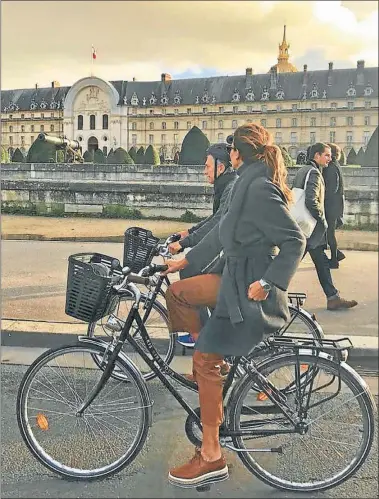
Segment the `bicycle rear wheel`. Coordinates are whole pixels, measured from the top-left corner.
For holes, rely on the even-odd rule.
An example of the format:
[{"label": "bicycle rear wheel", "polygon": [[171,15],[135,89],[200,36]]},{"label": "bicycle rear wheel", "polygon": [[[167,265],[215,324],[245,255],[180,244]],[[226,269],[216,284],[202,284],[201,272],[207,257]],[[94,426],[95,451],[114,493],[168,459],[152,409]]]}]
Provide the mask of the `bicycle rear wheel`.
[{"label": "bicycle rear wheel", "polygon": [[[168,329],[168,318],[166,310],[160,302],[155,301],[149,314],[144,323],[153,347],[168,366],[174,357],[176,342],[176,334],[171,334]],[[116,295],[113,299],[112,313],[122,321],[126,319],[134,302],[134,296],[129,292],[128,294]],[[153,379],[156,375],[133,348],[130,343],[125,342],[123,346],[123,351],[136,365],[141,372],[146,381]],[[96,322],[88,324],[87,335],[90,337],[97,337],[107,341],[111,341],[111,332],[105,328],[109,315]],[[145,352],[149,353],[145,344],[135,323],[131,327],[131,334]],[[111,376],[117,379],[128,381],[119,369],[115,369]],[[146,297],[142,295],[140,305],[140,312],[142,318],[145,312],[144,307],[146,303]],[[95,360],[99,367],[102,368],[99,359]]]},{"label": "bicycle rear wheel", "polygon": [[27,446],[40,463],[52,471],[66,477],[84,480],[102,478],[112,475],[131,463],[141,450],[147,437],[149,426],[151,422],[151,402],[143,379],[136,369],[119,358],[116,363],[118,370],[127,376],[129,383],[110,378],[97,396],[81,416],[77,416],[78,409],[98,382],[103,373],[95,364],[94,357],[104,357],[105,347],[82,343],[78,343],[47,351],[31,365],[24,376],[19,389],[16,408],[18,424],[22,436]]},{"label": "bicycle rear wheel", "polygon": [[[300,355],[299,361],[295,354],[277,356],[267,360],[259,367],[259,372],[267,378],[282,394],[286,395],[288,405],[298,415],[297,405],[299,398],[292,385],[296,379],[295,366],[300,365],[302,375],[308,371],[312,373],[313,383],[299,382],[304,393],[309,395],[310,403],[305,420],[306,431],[303,435],[298,433],[275,434],[263,437],[257,433],[268,429],[280,431],[294,429],[294,425],[284,415],[267,397],[261,397],[255,374],[247,374],[231,397],[228,428],[235,431],[243,429],[250,434],[234,438],[234,446],[239,450],[238,455],[248,470],[270,486],[287,491],[307,492],[324,490],[337,486],[352,476],[364,463],[371,449],[374,433],[374,420],[375,404],[366,384],[358,374],[347,364],[339,365],[333,361],[309,355]],[[283,453],[257,452],[261,449],[280,448]]]}]

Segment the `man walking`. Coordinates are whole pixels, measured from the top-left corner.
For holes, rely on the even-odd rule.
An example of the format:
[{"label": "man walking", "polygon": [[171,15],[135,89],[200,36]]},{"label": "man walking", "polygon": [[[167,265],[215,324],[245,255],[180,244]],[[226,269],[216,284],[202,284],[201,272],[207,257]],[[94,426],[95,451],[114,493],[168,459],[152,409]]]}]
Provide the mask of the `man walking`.
[{"label": "man walking", "polygon": [[329,260],[325,254],[325,250],[327,246],[327,239],[326,235],[328,226],[325,215],[324,198],[325,200],[325,186],[322,173],[324,168],[326,168],[332,159],[331,149],[326,143],[316,143],[310,148],[308,164],[299,169],[293,183],[293,187],[304,189],[305,179],[310,169],[311,171],[306,187],[305,198],[305,203],[307,208],[316,221],[316,226],[307,241],[306,253],[308,251],[315,266],[320,284],[327,298],[327,310],[333,310],[346,309],[354,307],[358,304],[356,300],[347,300],[340,297],[338,290],[334,287],[329,265]]},{"label": "man walking", "polygon": [[344,189],[342,173],[339,162],[341,155],[341,148],[337,145],[332,143],[328,144],[331,150],[332,159],[327,168],[323,169],[323,176],[325,184],[325,214],[328,226],[327,233],[327,241],[330,248],[331,256],[329,263],[330,269],[339,269],[339,262],[346,257],[338,248],[337,241],[335,233],[336,229],[342,225],[342,220],[344,209]]}]

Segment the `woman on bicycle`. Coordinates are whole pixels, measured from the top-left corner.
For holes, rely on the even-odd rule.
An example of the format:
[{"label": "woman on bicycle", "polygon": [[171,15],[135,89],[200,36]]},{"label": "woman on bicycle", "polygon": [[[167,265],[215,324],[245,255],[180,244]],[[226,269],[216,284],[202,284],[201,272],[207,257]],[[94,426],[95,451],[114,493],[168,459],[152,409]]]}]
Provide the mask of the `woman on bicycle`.
[{"label": "woman on bicycle", "polygon": [[[169,267],[165,274],[176,272],[184,268],[205,251],[210,259],[223,252],[225,263],[221,276],[218,272],[198,276],[175,282],[169,287],[166,297],[171,332],[187,331],[192,335],[198,336],[193,357],[193,375],[198,385],[203,435],[202,448],[196,450],[195,455],[188,463],[170,470],[169,481],[180,486],[200,486],[210,480],[215,481],[224,479],[229,471],[219,443],[219,428],[223,420],[222,376],[220,370],[224,355],[246,356],[265,334],[273,333],[282,327],[288,319],[287,288],[296,271],[305,249],[305,239],[299,227],[290,214],[288,208],[292,194],[286,183],[287,174],[282,155],[266,129],[256,124],[246,124],[236,129],[230,153],[232,167],[237,170],[238,178],[232,190],[229,209],[211,232],[181,260],[166,261]],[[201,330],[198,308],[205,306],[214,308],[211,318]],[[279,249],[278,256],[272,258],[275,247]]]}]

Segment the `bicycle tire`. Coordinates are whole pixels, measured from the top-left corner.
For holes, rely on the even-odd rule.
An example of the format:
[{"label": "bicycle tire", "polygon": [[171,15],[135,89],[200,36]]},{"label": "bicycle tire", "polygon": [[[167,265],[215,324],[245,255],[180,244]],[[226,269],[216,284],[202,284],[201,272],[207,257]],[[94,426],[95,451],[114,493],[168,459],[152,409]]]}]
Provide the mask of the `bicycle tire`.
[{"label": "bicycle tire", "polygon": [[[162,320],[167,329],[167,346],[166,340],[162,341],[158,339],[160,343],[158,348],[154,343],[156,339],[149,335],[149,337],[155,349],[167,365],[170,364],[175,354],[176,342],[176,334],[168,332],[168,314],[166,309],[159,302],[155,301],[152,306],[152,309],[149,316],[146,318],[145,327],[149,333],[149,325],[148,321],[152,311],[156,312]],[[125,342],[123,348],[124,353],[129,357],[133,357],[132,360],[140,370],[145,380],[148,381],[156,377],[156,374],[152,371],[142,372],[146,365],[144,362],[140,366],[138,358],[140,358],[128,342]],[[89,323],[87,330],[87,335],[89,338],[100,337],[96,333],[97,329],[101,333],[106,334],[106,336],[101,336],[102,339],[110,339],[105,330],[103,324],[107,321],[107,316],[98,322]],[[133,302],[134,298],[131,293],[126,293],[121,295],[117,295],[113,298],[119,302],[114,304],[118,310],[122,302]],[[127,381],[116,369],[111,375],[116,379],[123,379]],[[141,295],[141,305],[145,304],[147,300],[147,295]],[[139,342],[144,351],[148,351],[141,338]],[[98,359],[94,359],[100,369],[102,369],[101,363]],[[124,313],[123,319],[126,318],[127,313]]]},{"label": "bicycle tire", "polygon": [[[295,483],[275,476],[260,465],[254,457],[255,453],[243,451],[246,447],[241,436],[233,437],[233,443],[242,462],[248,470],[265,483],[277,489],[295,492],[306,492],[323,491],[337,486],[344,482],[357,472],[366,460],[372,446],[374,434],[376,405],[364,380],[346,363],[339,365],[324,354],[319,357],[309,354],[300,353],[300,358],[299,362],[295,353],[278,355],[265,360],[259,367],[259,373],[266,375],[284,366],[293,366],[297,361],[301,364],[316,365],[314,373],[322,368],[331,376],[338,375],[356,397],[362,415],[364,431],[357,433],[363,435],[357,454],[343,470],[327,480],[311,483]],[[240,427],[241,411],[243,400],[252,386],[256,383],[256,375],[248,372],[238,383],[230,396],[227,413],[228,426],[230,430],[238,431]],[[295,468],[298,473],[305,474],[306,463],[302,460],[299,467]],[[337,423],[344,424],[341,412],[341,404],[338,405]],[[341,444],[349,446],[353,440],[348,436],[350,442]],[[251,406],[244,412],[251,415]],[[318,424],[312,428],[316,435]],[[260,448],[259,440],[254,449]],[[273,418],[267,423],[273,425]],[[316,469],[319,464],[321,460],[316,462]],[[266,468],[268,465],[269,460],[266,460]],[[329,456],[324,453],[324,459]],[[279,457],[275,458],[279,461]]]},{"label": "bicycle tire", "polygon": [[[18,425],[23,439],[29,450],[40,463],[51,471],[64,477],[79,480],[90,480],[104,478],[120,471],[134,460],[142,449],[147,437],[151,421],[151,403],[145,382],[136,367],[127,359],[119,356],[117,361],[119,369],[124,369],[130,383],[109,379],[98,396],[86,410],[87,412],[92,406],[92,413],[86,412],[79,419],[76,412],[81,401],[79,390],[85,389],[83,384],[69,382],[71,370],[75,369],[79,358],[74,355],[82,353],[83,365],[78,367],[81,380],[86,380],[86,392],[88,379],[94,376],[101,376],[102,372],[95,367],[87,367],[84,358],[86,352],[93,365],[92,356],[106,353],[106,345],[93,344],[94,340],[85,341],[48,350],[35,360],[25,373],[18,391],[16,410]],[[135,431],[136,433],[130,447],[124,452],[125,441],[122,437],[123,426],[121,426],[117,435],[113,428],[114,422],[118,419],[123,403],[130,416],[130,400],[121,398],[124,393],[131,393],[134,389],[141,407],[137,407],[140,415],[139,425],[129,426],[125,431]],[[83,463],[87,459],[95,459],[105,452],[101,447],[100,437],[104,437],[107,445],[115,439],[115,434],[123,445],[120,458],[100,468],[90,469]],[[48,449],[57,449],[53,452],[63,455],[71,444],[71,462],[76,459],[82,467],[68,466],[49,453]],[[90,419],[101,429],[88,452],[83,451],[83,443],[92,437],[88,428]],[[109,383],[121,387],[116,391],[110,385],[108,395],[113,390],[116,401],[113,406],[109,404],[109,399],[105,400],[103,406],[101,396]],[[63,413],[49,409],[34,408],[32,404],[45,404],[48,408],[55,396],[58,404],[70,411]],[[64,364],[62,368],[58,367],[57,358],[66,354],[75,356],[69,359],[74,365]],[[108,419],[102,420],[95,408],[105,407],[108,412]],[[66,414],[70,416],[68,431],[62,431],[63,418]],[[39,397],[39,386],[47,386],[48,396],[44,398]],[[75,438],[71,435],[83,420],[86,430],[79,429],[79,436]],[[34,410],[46,411],[37,413],[34,425],[32,414]],[[54,389],[53,382],[56,378],[59,390]],[[39,413],[43,415],[42,421],[44,429],[38,419]],[[57,431],[57,437],[54,441],[51,433]],[[46,381],[45,385],[39,381],[39,375]],[[39,443],[46,436],[46,444]],[[71,388],[79,389],[76,395]],[[121,425],[128,426],[123,418]],[[48,365],[50,361],[54,361],[56,365]],[[46,377],[45,366],[50,377]],[[73,403],[68,397],[73,396]],[[96,444],[100,447],[98,454]],[[97,400],[98,405],[92,405]],[[68,370],[64,372],[66,365]]]}]

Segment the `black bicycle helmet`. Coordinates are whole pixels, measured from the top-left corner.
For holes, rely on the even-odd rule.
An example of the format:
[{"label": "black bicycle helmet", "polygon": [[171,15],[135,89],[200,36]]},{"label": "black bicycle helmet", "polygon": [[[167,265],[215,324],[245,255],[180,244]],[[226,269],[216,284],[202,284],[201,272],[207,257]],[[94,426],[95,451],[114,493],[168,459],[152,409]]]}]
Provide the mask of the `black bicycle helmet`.
[{"label": "black bicycle helmet", "polygon": [[217,143],[212,145],[208,148],[206,152],[206,156],[210,155],[214,158],[215,162],[215,179],[223,174],[217,175],[217,171],[218,161],[224,164],[225,168],[224,174],[231,166],[230,157],[230,146],[225,143]]}]

